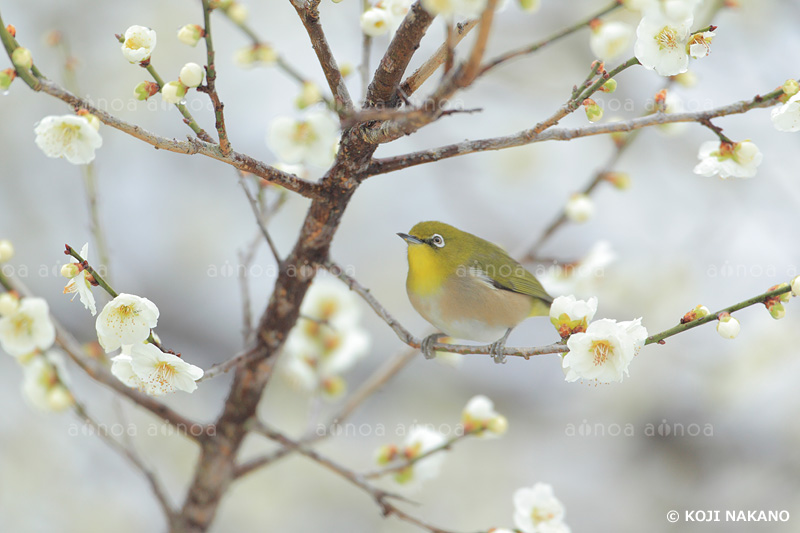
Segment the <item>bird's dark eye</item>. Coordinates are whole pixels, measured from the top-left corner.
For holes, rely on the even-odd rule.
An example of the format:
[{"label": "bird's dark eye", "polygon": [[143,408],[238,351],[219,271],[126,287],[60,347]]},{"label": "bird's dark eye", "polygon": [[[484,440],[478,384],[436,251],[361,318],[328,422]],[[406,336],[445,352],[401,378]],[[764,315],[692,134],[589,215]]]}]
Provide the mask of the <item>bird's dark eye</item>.
[{"label": "bird's dark eye", "polygon": [[440,234],[435,234],[431,237],[430,242],[437,247],[440,248],[444,247],[445,243],[443,238]]}]

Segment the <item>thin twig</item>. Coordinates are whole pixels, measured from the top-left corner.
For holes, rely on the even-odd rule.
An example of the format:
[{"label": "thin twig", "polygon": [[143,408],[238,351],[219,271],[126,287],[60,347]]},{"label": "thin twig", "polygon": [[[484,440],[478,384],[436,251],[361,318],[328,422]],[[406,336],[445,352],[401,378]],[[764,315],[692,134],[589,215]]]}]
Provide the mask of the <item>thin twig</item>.
[{"label": "thin twig", "polygon": [[169,500],[166,490],[156,476],[144,462],[138,454],[133,448],[122,443],[107,433],[105,427],[94,420],[88,413],[85,407],[76,400],[74,406],[75,413],[87,424],[92,428],[93,432],[110,446],[114,450],[124,456],[146,479],[169,524],[173,522],[176,512]]},{"label": "thin twig", "polygon": [[257,222],[259,229],[267,244],[276,262],[279,270],[283,263],[283,262],[275,244],[270,235],[264,221],[256,199],[249,190],[242,174],[240,173],[239,182],[248,200]]},{"label": "thin twig", "polygon": [[478,20],[474,19],[456,24],[454,33],[450,41],[443,43],[431,57],[416,70],[401,84],[400,89],[404,95],[409,96],[418,90],[424,83],[448,58],[451,47],[456,47],[464,37],[478,24]]},{"label": "thin twig", "polygon": [[212,9],[209,0],[202,0],[202,4],[204,20],[204,36],[207,52],[206,75],[206,84],[203,89],[209,96],[214,107],[215,119],[215,125],[218,135],[220,149],[223,155],[228,155],[231,151],[231,146],[226,130],[223,111],[224,105],[221,101],[218,95],[215,84],[216,78],[215,53],[213,45],[211,25],[210,18]]},{"label": "thin twig", "polygon": [[433,447],[418,455],[408,458],[407,457],[398,462],[394,462],[382,468],[363,474],[364,479],[376,479],[391,474],[400,472],[412,466],[420,461],[440,452],[448,450],[456,443],[483,430],[483,428],[477,428],[474,430],[464,432],[448,439],[443,443],[437,446]]},{"label": "thin twig", "polygon": [[482,75],[499,65],[515,58],[534,53],[542,48],[576,32],[581,29],[589,26],[592,21],[601,17],[615,10],[621,6],[623,2],[614,1],[613,3],[597,12],[557,32],[543,40],[531,45],[510,51],[499,56],[493,59],[483,66],[480,74]]}]

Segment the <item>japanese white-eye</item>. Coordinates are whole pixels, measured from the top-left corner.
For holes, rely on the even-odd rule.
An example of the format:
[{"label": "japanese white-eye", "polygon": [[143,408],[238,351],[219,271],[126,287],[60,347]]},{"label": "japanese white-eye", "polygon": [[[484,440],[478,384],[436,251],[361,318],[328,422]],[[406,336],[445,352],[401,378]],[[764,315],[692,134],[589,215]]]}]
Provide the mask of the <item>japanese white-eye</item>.
[{"label": "japanese white-eye", "polygon": [[409,268],[406,286],[409,298],[414,308],[429,322],[442,332],[424,338],[421,349],[427,358],[433,357],[431,346],[445,335],[457,338],[492,343],[492,352],[495,362],[504,363],[503,349],[511,330],[527,317],[548,315],[552,300],[535,277],[501,248],[483,239],[441,222],[429,221],[416,224],[408,234],[398,233],[407,243]]}]

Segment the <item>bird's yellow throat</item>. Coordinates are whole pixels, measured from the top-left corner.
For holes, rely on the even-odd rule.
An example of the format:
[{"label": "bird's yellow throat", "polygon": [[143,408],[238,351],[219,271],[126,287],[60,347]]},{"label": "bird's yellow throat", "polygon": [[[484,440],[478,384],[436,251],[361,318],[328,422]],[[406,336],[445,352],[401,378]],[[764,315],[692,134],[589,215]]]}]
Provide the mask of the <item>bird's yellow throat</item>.
[{"label": "bird's yellow throat", "polygon": [[433,294],[439,291],[447,277],[452,273],[448,271],[446,262],[436,255],[436,251],[426,244],[410,244],[408,248],[409,274],[407,282],[407,288],[419,296],[425,296]]}]

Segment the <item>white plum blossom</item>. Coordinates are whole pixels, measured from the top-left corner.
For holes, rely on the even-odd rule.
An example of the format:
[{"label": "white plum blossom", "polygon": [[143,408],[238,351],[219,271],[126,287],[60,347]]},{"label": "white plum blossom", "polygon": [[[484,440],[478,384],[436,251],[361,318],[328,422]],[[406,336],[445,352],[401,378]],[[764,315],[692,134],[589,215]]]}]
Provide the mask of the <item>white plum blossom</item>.
[{"label": "white plum blossom", "polygon": [[505,433],[508,427],[508,422],[506,418],[495,411],[493,402],[487,397],[483,395],[477,395],[469,400],[462,413],[462,421],[465,432],[475,432],[476,435],[483,436],[499,436]]},{"label": "white plum blossom", "polygon": [[716,141],[708,141],[701,144],[698,155],[700,162],[694,167],[694,173],[705,176],[719,175],[720,178],[725,179],[729,177],[748,178],[755,176],[757,169],[763,158],[762,154],[756,145],[749,141],[744,141],[734,144]]},{"label": "white plum blossom", "polygon": [[[424,482],[438,476],[445,457],[443,453],[433,453],[417,461],[396,473],[393,479],[398,483],[411,489],[417,488]],[[404,442],[401,452],[401,456],[407,459],[413,459],[443,445],[447,439],[442,433],[424,426],[417,425],[411,428]]]},{"label": "white plum blossom", "polygon": [[800,131],[800,92],[790,97],[787,102],[771,111],[771,119],[774,126],[777,130],[785,132],[795,132]]},{"label": "white plum blossom", "polygon": [[282,161],[290,164],[303,163],[308,163],[321,167],[328,167],[333,161],[334,155],[333,148],[337,141],[339,126],[330,113],[325,111],[316,111],[308,114],[304,120],[296,120],[285,116],[274,119],[270,125],[267,140],[268,145]]},{"label": "white plum blossom", "polygon": [[71,164],[87,164],[95,159],[95,150],[102,146],[102,137],[86,118],[76,115],[64,115],[62,116],[47,116],[38,123],[34,129],[36,145],[50,158],[66,158]]},{"label": "white plum blossom", "polygon": [[14,255],[14,248],[12,242],[6,239],[2,239],[4,240],[0,240],[0,263],[6,262],[10,260]]},{"label": "white plum blossom", "polygon": [[550,309],[550,318],[551,322],[562,337],[563,338],[571,334],[585,331],[597,311],[598,302],[596,297],[592,297],[587,301],[577,299],[572,295],[567,296],[558,296],[553,302]]},{"label": "white plum blossom", "polygon": [[[537,483],[531,487],[520,488],[513,494],[513,499],[515,511],[514,516],[514,522],[517,528],[524,533],[544,533],[555,531],[569,532],[569,528],[563,523],[563,519],[565,511],[563,504],[554,496],[552,486],[544,483]],[[562,529],[552,529],[558,527]]]},{"label": "white plum blossom", "polygon": [[[176,355],[165,353],[151,343],[138,343],[131,346],[130,355],[130,365],[137,378],[141,381],[144,392],[150,395],[156,396],[174,392],[178,390],[190,393],[197,389],[196,381],[202,377],[204,373],[202,369],[185,361]],[[123,368],[118,367],[117,372],[124,375]],[[129,376],[127,382],[132,381]]]},{"label": "white plum blossom", "polygon": [[633,28],[626,23],[615,21],[609,22],[601,22],[592,26],[592,31],[589,42],[592,53],[598,58],[606,62],[614,60],[624,53],[629,46],[633,36]]},{"label": "white plum blossom", "polygon": [[796,297],[800,295],[800,276],[796,276],[791,282],[791,289],[792,295]]},{"label": "white plum blossom", "polygon": [[487,5],[487,0],[422,0],[422,6],[430,13],[434,15],[442,15],[447,17],[460,16],[467,18],[476,18],[480,17]]},{"label": "white plum blossom", "polygon": [[583,223],[590,219],[594,213],[594,204],[590,197],[585,194],[574,194],[569,199],[565,207],[565,213],[568,219],[576,223]]},{"label": "white plum blossom", "polygon": [[49,411],[60,412],[74,405],[74,398],[64,384],[67,378],[66,369],[62,356],[56,352],[50,351],[45,354],[37,356],[23,366],[24,376],[22,386],[23,395],[33,407],[45,412]]},{"label": "white plum blossom", "polygon": [[195,24],[186,24],[180,28],[177,34],[178,39],[183,43],[193,47],[196,46],[200,39],[204,36],[204,32],[203,28]]},{"label": "white plum blossom", "polygon": [[204,76],[204,69],[196,63],[191,62],[184,65],[180,71],[179,78],[180,83],[189,88],[194,88],[198,86],[202,83]]},{"label": "white plum blossom", "polygon": [[97,317],[96,328],[98,339],[105,352],[108,353],[124,346],[142,343],[149,337],[151,328],[156,327],[159,314],[157,307],[150,300],[134,295],[121,293],[106,305]]},{"label": "white plum blossom", "polygon": [[391,21],[392,17],[389,11],[380,7],[373,7],[363,12],[360,18],[361,29],[367,36],[374,37],[380,36],[389,32],[391,25]]},{"label": "white plum blossom", "polygon": [[724,338],[729,339],[733,339],[737,337],[740,331],[740,322],[734,317],[727,314],[724,316],[720,317],[716,327],[718,334]]},{"label": "white plum blossom", "polygon": [[[74,269],[79,271],[69,280],[64,289],[64,294],[73,294],[73,301],[75,294],[79,295],[81,303],[91,312],[92,316],[97,315],[96,306],[96,302],[91,290],[91,285],[87,278],[88,273],[85,269],[78,267]],[[81,247],[80,255],[83,259],[88,261],[88,242]]]},{"label": "white plum blossom", "polygon": [[7,353],[15,357],[21,357],[37,350],[44,351],[51,347],[55,341],[55,329],[49,315],[49,308],[47,303],[43,298],[27,297],[21,300],[19,305],[13,313],[0,318],[0,346]]},{"label": "white plum blossom", "polygon": [[124,35],[124,41],[120,47],[124,56],[130,63],[140,63],[149,59],[156,45],[157,40],[155,31],[143,26],[134,25],[128,28]]},{"label": "white plum blossom", "polygon": [[19,298],[14,294],[7,292],[3,292],[5,293],[0,294],[0,317],[3,317],[14,314],[17,310],[19,308],[20,302]]},{"label": "white plum blossom", "polygon": [[647,337],[647,330],[642,326],[640,318],[635,320],[617,323],[615,320],[603,319],[590,323],[585,332],[572,334],[567,341],[568,351],[563,360],[563,365],[566,375],[566,380],[571,382],[579,379],[596,380],[600,382],[622,381],[632,360],[644,344]]},{"label": "white plum blossom", "polygon": [[283,366],[284,376],[307,391],[321,391],[329,398],[334,398],[343,393],[346,386],[341,375],[368,353],[370,341],[368,333],[359,325],[361,311],[355,294],[339,281],[328,277],[319,277],[314,281],[301,306],[300,318],[288,337],[285,348],[287,355]]},{"label": "white plum blossom", "polygon": [[637,28],[637,38],[634,48],[634,55],[645,68],[652,70],[663,76],[671,76],[687,71],[689,55],[687,49],[689,34],[693,19],[690,9],[687,17],[669,16],[661,5],[645,10],[645,14]]},{"label": "white plum blossom", "polygon": [[360,21],[362,30],[368,36],[375,37],[389,33],[393,34],[400,25],[408,12],[413,0],[380,0],[362,14]]}]

